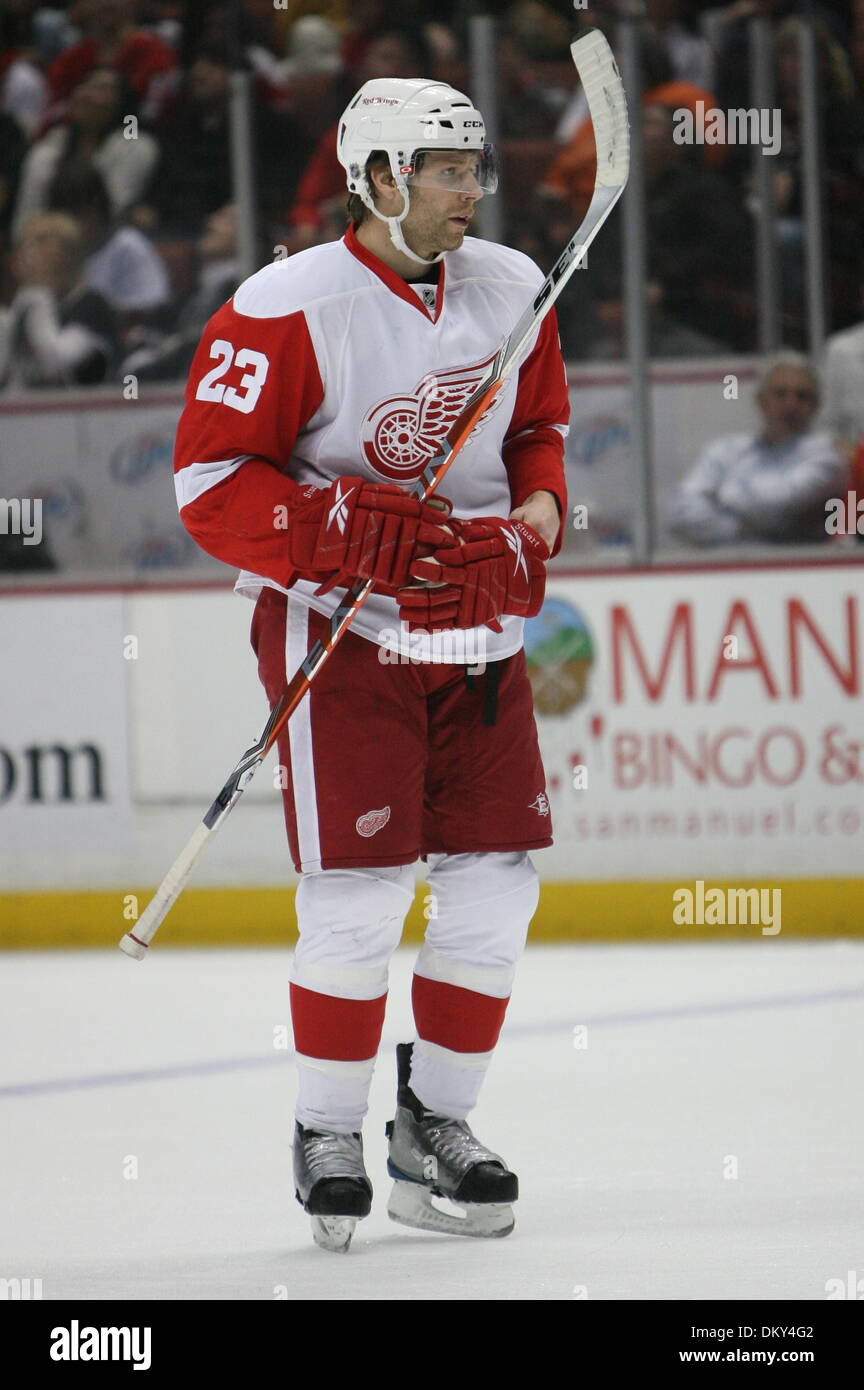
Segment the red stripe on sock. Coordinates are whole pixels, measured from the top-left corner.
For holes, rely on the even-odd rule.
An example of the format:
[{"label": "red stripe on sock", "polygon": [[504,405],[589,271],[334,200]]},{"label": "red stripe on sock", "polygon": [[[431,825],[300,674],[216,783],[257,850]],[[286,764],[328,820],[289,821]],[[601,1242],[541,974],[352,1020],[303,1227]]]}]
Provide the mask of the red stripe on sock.
[{"label": "red stripe on sock", "polygon": [[358,1061],[377,1056],[385,1013],[386,994],[371,1000],[354,1000],[327,995],[290,983],[291,1010],[296,1050],[303,1055],[332,1060]]},{"label": "red stripe on sock", "polygon": [[496,1045],[510,998],[496,998],[445,982],[430,980],[415,973],[412,986],[412,1004],[418,1035],[425,1040],[456,1052],[478,1053],[491,1051]]}]

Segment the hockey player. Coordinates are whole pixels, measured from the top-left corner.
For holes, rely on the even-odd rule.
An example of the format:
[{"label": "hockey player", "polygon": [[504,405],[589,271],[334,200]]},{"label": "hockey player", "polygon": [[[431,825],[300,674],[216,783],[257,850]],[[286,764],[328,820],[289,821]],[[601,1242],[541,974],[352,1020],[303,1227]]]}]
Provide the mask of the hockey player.
[{"label": "hockey player", "polygon": [[[467,1123],[494,1051],[539,891],[529,851],[551,844],[550,816],[522,647],[522,622],[542,605],[546,560],[559,548],[566,501],[562,459],[569,403],[554,313],[547,314],[518,372],[514,372],[446,477],[447,500],[418,501],[409,490],[544,278],[532,261],[511,249],[466,236],[479,199],[496,188],[496,174],[481,115],[461,92],[429,80],[380,79],[361,87],[339,122],[338,155],[346,173],[352,222],[344,238],[269,265],[247,280],[209,322],[192,365],[176,446],[176,493],[184,525],[205,550],[241,570],[236,589],[256,600],[251,636],[271,708],[352,582],[372,579],[375,588],[280,736],[287,834],[300,881],[296,898],[299,934],[289,985],[299,1081],[294,1144],[294,1182],[319,1244],[343,1251],[373,1198],[360,1136],[384,1018],[389,962],[414,893],[414,863],[425,857],[432,909],[411,986],[416,1039],[397,1048],[398,1094],[390,1135],[391,1217],[410,1225],[498,1237],[512,1229],[517,1180],[502,1158],[477,1141]],[[452,1198],[463,1215],[439,1212],[431,1196]]]}]

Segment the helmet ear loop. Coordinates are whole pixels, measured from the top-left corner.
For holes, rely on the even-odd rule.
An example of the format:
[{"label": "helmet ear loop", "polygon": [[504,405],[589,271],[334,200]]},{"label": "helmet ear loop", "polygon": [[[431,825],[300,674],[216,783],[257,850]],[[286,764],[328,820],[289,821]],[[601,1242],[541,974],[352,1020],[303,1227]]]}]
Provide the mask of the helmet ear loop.
[{"label": "helmet ear loop", "polygon": [[412,260],[422,265],[434,265],[443,258],[443,252],[429,260],[421,257],[411,250],[406,243],[401,229],[401,225],[410,210],[410,196],[405,176],[392,167],[392,155],[391,157],[391,169],[397,189],[403,197],[403,211],[397,216],[386,216],[378,211],[373,205],[373,211],[382,220],[387,222],[392,242],[395,248]]}]

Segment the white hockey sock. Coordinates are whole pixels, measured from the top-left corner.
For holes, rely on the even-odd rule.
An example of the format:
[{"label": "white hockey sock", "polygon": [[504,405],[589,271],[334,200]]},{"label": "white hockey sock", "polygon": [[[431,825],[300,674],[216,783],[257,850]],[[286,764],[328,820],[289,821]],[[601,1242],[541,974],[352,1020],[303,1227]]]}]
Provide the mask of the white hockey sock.
[{"label": "white hockey sock", "polygon": [[368,1107],[368,1095],[376,1058],[360,1061],[337,1061],[306,1057],[298,1053],[296,1057],[299,1085],[295,1116],[304,1127],[346,1133],[360,1132]]},{"label": "white hockey sock", "polygon": [[443,1114],[455,1119],[464,1120],[477,1103],[481,1087],[494,1053],[458,1053],[417,1037],[414,1042],[410,1084],[412,1090],[424,1107],[438,1114]]}]

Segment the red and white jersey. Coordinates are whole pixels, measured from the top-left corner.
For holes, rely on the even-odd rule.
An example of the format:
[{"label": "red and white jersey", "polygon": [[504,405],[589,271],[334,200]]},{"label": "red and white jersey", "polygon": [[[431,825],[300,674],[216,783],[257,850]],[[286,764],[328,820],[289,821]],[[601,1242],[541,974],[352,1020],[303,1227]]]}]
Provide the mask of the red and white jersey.
[{"label": "red and white jersey", "polygon": [[[301,486],[327,487],[338,476],[355,475],[408,487],[417,478],[542,282],[542,272],[523,253],[471,237],[443,259],[438,286],[405,282],[358,242],[352,227],[343,240],[310,249],[254,273],[210,320],[194,357],[175,446],[175,482],[182,523],[205,551],[241,569],[236,589],[255,598],[264,584],[281,589],[322,614],[331,614],[345,590],[314,597],[315,583],[296,579],[286,558],[285,516],[298,505]],[[543,322],[519,371],[514,372],[441,483],[457,517],[506,516],[537,488],[554,492],[566,517],[563,451],[570,406],[554,311]],[[446,643],[400,632],[396,600],[373,591],[353,621],[351,630],[373,641],[382,640],[419,660],[458,660]],[[521,647],[523,619],[505,615],[501,635],[482,629],[487,659],[503,658]],[[476,633],[463,635],[468,653],[484,650]]]}]

